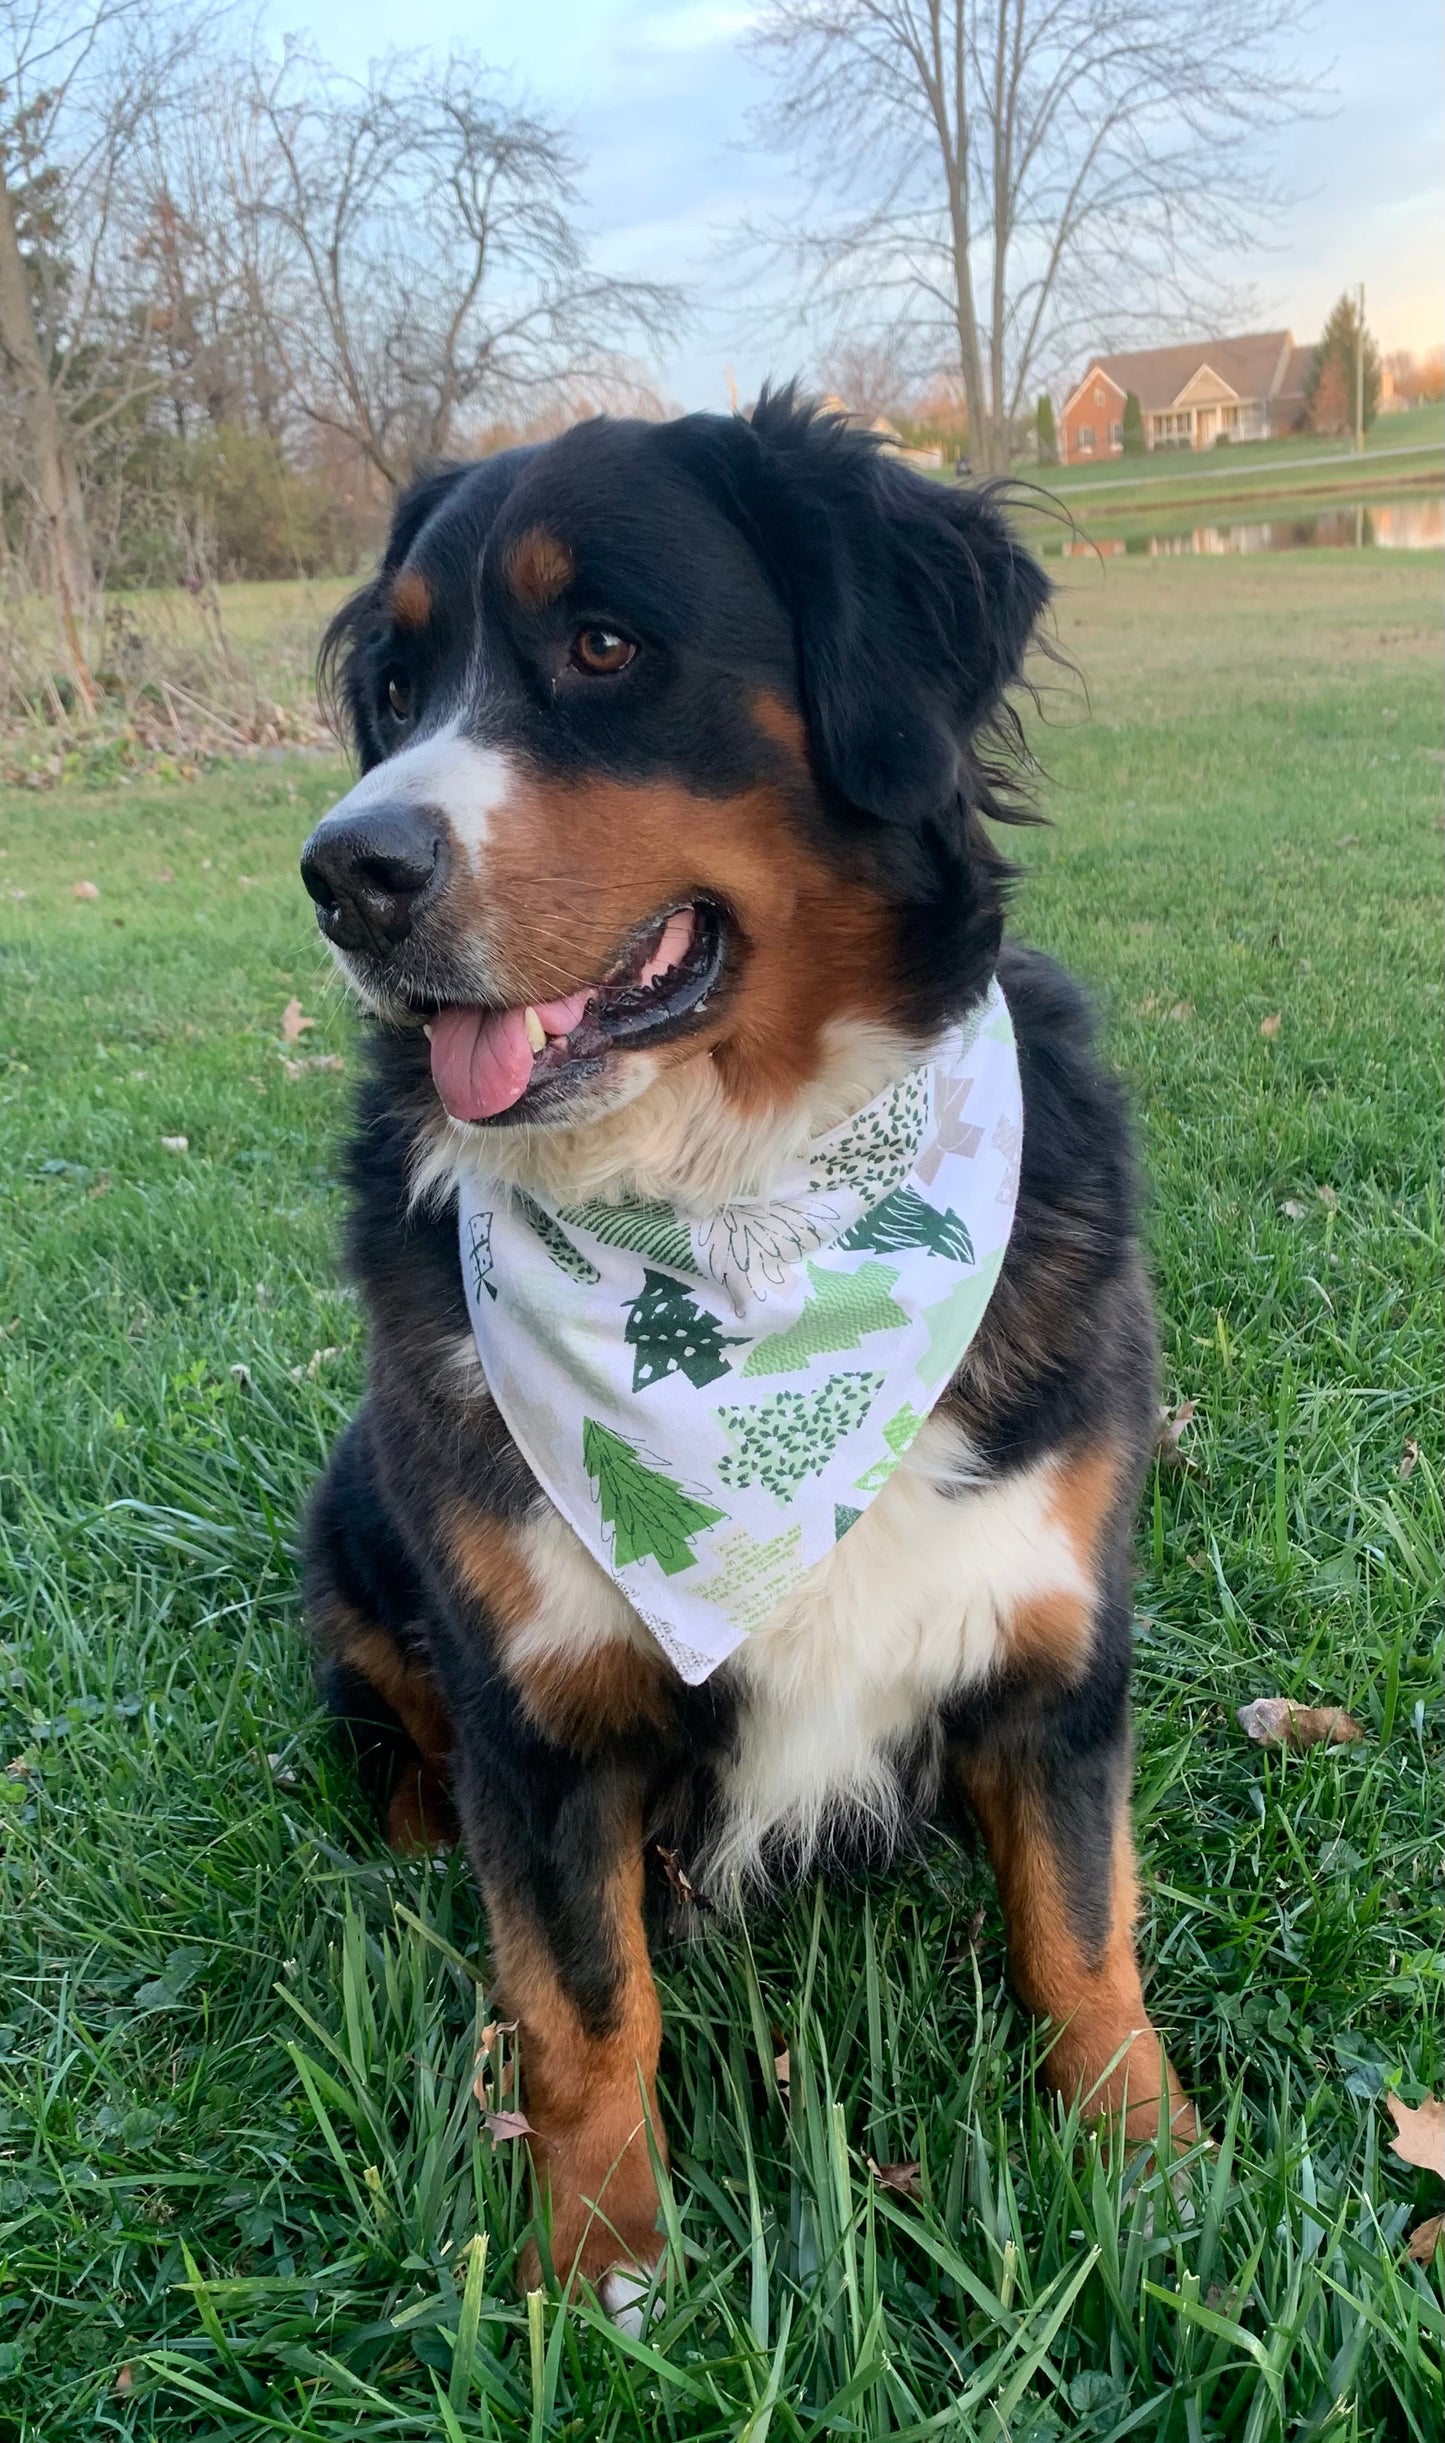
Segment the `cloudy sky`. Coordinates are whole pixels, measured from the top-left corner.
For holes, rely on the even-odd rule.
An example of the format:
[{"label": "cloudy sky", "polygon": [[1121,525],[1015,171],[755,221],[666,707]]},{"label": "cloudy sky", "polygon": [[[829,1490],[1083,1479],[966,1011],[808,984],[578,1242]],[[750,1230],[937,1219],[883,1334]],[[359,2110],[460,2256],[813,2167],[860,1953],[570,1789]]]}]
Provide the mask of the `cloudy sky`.
[{"label": "cloudy sky", "polygon": [[[744,216],[786,207],[793,193],[787,168],[748,148],[748,112],[763,90],[740,45],[759,0],[486,0],[416,0],[402,13],[388,0],[272,0],[265,21],[274,34],[304,30],[337,65],[356,72],[403,36],[408,45],[467,46],[513,74],[520,89],[569,124],[587,163],[583,192],[596,255],[615,271],[685,281],[706,303],[678,354],[661,370],[666,393],[687,407],[726,405],[729,365],[744,395],[770,370],[790,372],[807,352],[800,336],[771,326],[760,344],[741,296],[727,282],[728,234]],[[1442,338],[1442,235],[1445,231],[1441,27],[1438,0],[1381,0],[1370,10],[1351,0],[1318,0],[1307,52],[1334,92],[1329,117],[1297,127],[1278,141],[1274,166],[1295,200],[1265,249],[1236,271],[1255,293],[1255,328],[1287,322],[1301,339],[1313,336],[1341,288],[1365,280],[1369,321],[1386,347],[1430,348]]]}]

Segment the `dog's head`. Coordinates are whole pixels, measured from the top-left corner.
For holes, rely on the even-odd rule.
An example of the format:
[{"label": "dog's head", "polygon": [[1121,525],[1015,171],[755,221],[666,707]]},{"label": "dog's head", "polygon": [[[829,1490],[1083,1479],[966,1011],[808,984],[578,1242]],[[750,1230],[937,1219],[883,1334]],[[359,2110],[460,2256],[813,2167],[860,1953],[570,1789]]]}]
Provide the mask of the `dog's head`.
[{"label": "dog's head", "polygon": [[359,747],[363,775],[306,842],[301,868],[323,932],[362,998],[392,1027],[428,1035],[439,1125],[470,1132],[584,1130],[689,1075],[707,1076],[708,1108],[756,1126],[813,1098],[813,1119],[829,1116],[818,1082],[858,1039],[890,1046],[894,1071],[980,994],[997,954],[1006,868],[978,817],[1007,811],[985,750],[1047,594],[1046,581],[987,496],[930,482],[880,454],[873,441],[781,394],[745,421],[697,414],[663,426],[596,420],[548,444],[428,475],[399,503],[381,572],[334,621],[325,655]]}]

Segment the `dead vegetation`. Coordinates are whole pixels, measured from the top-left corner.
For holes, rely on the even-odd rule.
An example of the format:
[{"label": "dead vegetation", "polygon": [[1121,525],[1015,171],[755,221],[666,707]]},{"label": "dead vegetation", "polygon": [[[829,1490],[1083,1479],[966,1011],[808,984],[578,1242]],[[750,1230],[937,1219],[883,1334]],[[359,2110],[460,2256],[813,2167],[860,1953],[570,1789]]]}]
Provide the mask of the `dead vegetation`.
[{"label": "dead vegetation", "polygon": [[16,586],[0,591],[0,783],[40,789],[66,784],[112,786],[141,775],[190,779],[217,762],[282,753],[335,751],[337,742],[321,716],[313,683],[315,644],[336,589],[307,585],[221,588],[210,584],[112,598],[97,625],[90,664],[94,680],[89,703],[77,686],[46,598]]}]

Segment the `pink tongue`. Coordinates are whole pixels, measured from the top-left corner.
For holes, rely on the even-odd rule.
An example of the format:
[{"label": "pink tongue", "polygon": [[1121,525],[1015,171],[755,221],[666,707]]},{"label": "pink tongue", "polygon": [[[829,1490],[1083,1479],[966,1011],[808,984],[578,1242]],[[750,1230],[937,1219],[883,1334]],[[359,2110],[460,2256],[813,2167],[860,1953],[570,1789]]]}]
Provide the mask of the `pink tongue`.
[{"label": "pink tongue", "polygon": [[[521,1006],[490,1013],[474,1006],[456,1006],[443,1009],[432,1023],[430,1047],[431,1071],[439,1094],[450,1116],[461,1121],[483,1120],[513,1106],[528,1088],[534,1063]],[[586,990],[537,1006],[537,1014],[549,1035],[565,1035],[580,1019],[592,994]]]}]

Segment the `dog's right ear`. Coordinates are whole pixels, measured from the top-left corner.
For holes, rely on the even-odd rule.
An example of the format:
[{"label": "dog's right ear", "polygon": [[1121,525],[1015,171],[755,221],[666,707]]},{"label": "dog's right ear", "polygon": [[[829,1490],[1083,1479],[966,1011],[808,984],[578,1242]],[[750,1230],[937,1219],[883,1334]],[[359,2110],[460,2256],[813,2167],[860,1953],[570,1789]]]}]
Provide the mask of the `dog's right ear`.
[{"label": "dog's right ear", "polygon": [[385,628],[391,583],[426,524],[466,476],[475,472],[473,463],[447,463],[432,468],[412,482],[397,499],[382,561],[374,576],[343,603],[329,622],[318,650],[317,691],[333,727],[352,740],[364,771],[380,760],[382,750],[372,730],[367,695],[360,683],[364,653]]}]

